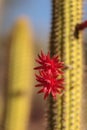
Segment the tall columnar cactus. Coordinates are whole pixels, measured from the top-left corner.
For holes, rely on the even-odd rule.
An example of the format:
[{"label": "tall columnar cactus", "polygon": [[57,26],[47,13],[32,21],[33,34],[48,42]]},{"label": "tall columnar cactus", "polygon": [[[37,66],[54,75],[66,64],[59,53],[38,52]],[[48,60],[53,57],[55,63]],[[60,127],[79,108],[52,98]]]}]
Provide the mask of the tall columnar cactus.
[{"label": "tall columnar cactus", "polygon": [[[59,54],[61,58],[62,62],[63,60],[66,66],[70,66],[71,69],[69,69],[65,70],[65,76],[64,74],[65,79],[65,83],[66,83],[65,87],[65,91],[62,97],[58,96],[58,102],[57,101],[53,101],[52,97],[49,98],[49,108],[48,119],[49,121],[48,126],[49,130],[55,130],[56,127],[59,127],[56,129],[61,130],[80,130],[80,124],[81,118],[80,119],[81,112],[80,114],[81,108],[81,99],[82,81],[82,42],[81,33],[78,39],[74,36],[74,33],[76,25],[81,22],[82,16],[82,0],[75,1],[73,0],[52,0],[52,24],[50,42],[50,48],[51,56],[53,56],[55,54]],[[55,107],[57,110],[58,116],[56,117],[55,111]],[[54,105],[58,103],[59,104],[55,106]]]},{"label": "tall columnar cactus", "polygon": [[[76,130],[80,130],[80,125],[81,127],[80,123],[81,125],[81,115],[80,117],[81,113],[81,106],[82,92],[82,71],[83,65],[82,67],[83,62],[82,57],[82,37],[80,33],[78,40],[77,41],[77,50],[76,54],[77,52],[76,57],[77,58],[76,61],[77,59],[76,64],[76,71],[77,75],[75,76],[77,76],[76,85]],[[77,1],[77,8],[76,6],[77,10],[77,16],[76,14],[77,22],[80,23],[81,23],[82,13],[82,7],[83,3],[82,5],[82,0],[78,0],[80,1]]]},{"label": "tall columnar cactus", "polygon": [[4,105],[2,97],[0,95],[0,129],[2,129],[2,123],[3,113]]},{"label": "tall columnar cactus", "polygon": [[27,125],[28,118],[30,113],[29,113],[31,106],[31,99],[33,83],[33,73],[32,68],[34,65],[34,52],[33,43],[31,26],[29,27],[28,28],[28,23],[26,19],[22,18],[24,19],[19,19],[13,29],[13,33],[12,33],[10,49],[9,56],[8,81],[7,99],[6,115],[5,122],[5,130],[25,130]]},{"label": "tall columnar cactus", "polygon": [[[50,42],[49,40],[50,46],[49,45],[50,51],[50,55],[51,57],[55,55],[56,53],[57,55],[57,50],[58,36],[58,30],[59,32],[58,25],[58,0],[52,0],[52,20],[51,25],[52,23],[51,29]],[[47,130],[56,130],[57,128],[57,108],[56,110],[57,106],[57,101],[52,99],[54,98],[50,95],[48,101],[48,119]],[[60,110],[59,110],[61,114],[61,105],[58,106],[60,106]],[[61,104],[61,100],[59,98],[59,100]],[[61,29],[60,32],[61,34]]]}]

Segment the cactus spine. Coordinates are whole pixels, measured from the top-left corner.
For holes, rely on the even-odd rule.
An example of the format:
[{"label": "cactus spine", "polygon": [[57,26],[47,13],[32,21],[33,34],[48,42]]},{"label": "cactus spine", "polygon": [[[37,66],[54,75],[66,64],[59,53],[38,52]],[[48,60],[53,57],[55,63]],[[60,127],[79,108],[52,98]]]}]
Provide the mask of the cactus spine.
[{"label": "cactus spine", "polygon": [[[81,35],[78,40],[74,37],[74,32],[76,24],[81,22],[82,16],[82,0],[75,1],[73,0],[63,0],[65,1],[59,0],[52,0],[53,7],[52,26],[51,30],[50,47],[51,55],[58,54],[61,56],[61,60],[64,61],[65,65],[70,65],[71,69],[66,70],[65,73],[65,84],[66,82],[65,88],[65,92],[63,96],[62,97],[58,96],[58,102],[56,102],[56,104],[58,103],[58,108],[57,106],[58,114],[58,119],[54,119],[58,122],[54,122],[57,123],[58,130],[80,130],[80,119],[81,112],[80,114],[81,102],[81,97],[82,79],[82,40]],[[54,106],[53,108],[51,104],[51,108],[48,109],[53,109],[54,115],[49,115],[56,118],[55,113],[55,111]],[[49,129],[52,130],[56,129],[54,128],[56,127],[51,128],[49,124]],[[49,119],[49,122],[52,123],[52,121],[53,120]],[[49,101],[49,105],[50,104],[53,102]]]},{"label": "cactus spine", "polygon": [[33,48],[31,27],[30,26],[28,31],[28,25],[27,20],[23,18],[24,19],[19,19],[16,25],[13,30],[12,38],[9,55],[9,61],[8,78],[8,86],[7,103],[6,113],[5,126],[5,130],[25,130],[27,125],[28,117],[28,115],[31,113],[27,113],[30,111],[31,98],[32,92],[33,73],[32,69],[34,62],[33,63],[34,57]]}]

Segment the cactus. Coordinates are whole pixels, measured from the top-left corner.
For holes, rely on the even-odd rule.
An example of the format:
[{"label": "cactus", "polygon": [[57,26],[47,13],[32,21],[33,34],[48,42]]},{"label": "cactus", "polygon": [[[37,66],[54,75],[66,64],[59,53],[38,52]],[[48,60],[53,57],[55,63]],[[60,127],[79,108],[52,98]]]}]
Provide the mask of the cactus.
[{"label": "cactus", "polygon": [[[65,86],[65,91],[62,97],[58,96],[58,101],[53,101],[52,97],[51,96],[48,100],[49,104],[48,106],[49,108],[48,117],[48,130],[55,130],[56,128],[59,130],[80,130],[80,126],[81,104],[81,98],[82,78],[82,42],[81,33],[80,36],[77,40],[74,35],[75,27],[77,24],[81,22],[82,16],[82,0],[75,1],[73,0],[63,0],[65,1],[59,0],[52,0],[52,24],[50,42],[50,48],[51,56],[53,56],[55,54],[59,54],[61,58],[62,62],[63,60],[66,66],[70,65],[71,69],[67,69],[64,76],[66,85]],[[56,112],[59,115],[57,116],[56,117]]]},{"label": "cactus", "polygon": [[3,128],[2,123],[3,117],[3,113],[4,105],[2,95],[0,97],[0,129],[2,129]]},{"label": "cactus", "polygon": [[5,130],[25,130],[27,126],[27,123],[31,106],[31,101],[33,82],[33,68],[32,68],[34,65],[34,50],[33,46],[32,31],[30,26],[28,29],[28,23],[26,19],[24,18],[20,19],[19,19],[13,29],[13,33],[12,33],[10,49],[9,55],[8,76],[8,82],[7,99],[7,103],[5,121],[4,126],[5,124]]},{"label": "cactus", "polygon": [[[76,54],[77,52],[76,56],[77,55],[76,59],[77,57],[76,61],[77,59],[76,66],[76,71],[77,75],[75,76],[77,76],[76,87],[76,130],[80,130],[81,128],[80,129],[81,125],[81,106],[82,102],[81,104],[82,96],[82,72],[83,74],[82,70],[83,66],[82,65],[83,61],[82,60],[82,37],[80,33],[79,38],[78,40],[77,38],[77,50]],[[77,22],[81,23],[82,13],[82,7],[83,3],[82,5],[82,0],[78,0],[80,1],[77,1],[77,12],[76,19],[77,17]]]},{"label": "cactus", "polygon": [[[56,53],[57,55],[57,47],[58,39],[57,34],[58,30],[57,25],[58,27],[57,23],[58,25],[58,16],[57,12],[58,8],[58,0],[52,0],[52,22],[51,31],[49,44],[51,45],[49,45],[50,51],[50,55],[51,57],[55,55]],[[48,123],[47,126],[47,130],[53,130],[57,129],[57,124],[56,126],[57,120],[57,109],[56,111],[57,106],[57,102],[55,99],[54,101],[52,95],[50,95],[48,99],[48,108],[47,119]]]}]

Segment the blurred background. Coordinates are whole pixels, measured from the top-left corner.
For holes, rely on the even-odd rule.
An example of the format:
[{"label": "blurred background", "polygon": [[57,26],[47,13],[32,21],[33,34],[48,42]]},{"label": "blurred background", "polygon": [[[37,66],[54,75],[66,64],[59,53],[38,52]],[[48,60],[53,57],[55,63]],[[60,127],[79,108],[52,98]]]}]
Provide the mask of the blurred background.
[{"label": "blurred background", "polygon": [[[4,90],[5,88],[5,80],[7,71],[7,54],[9,46],[10,37],[11,31],[16,21],[21,17],[25,17],[27,18],[32,29],[33,36],[34,54],[34,59],[36,54],[37,57],[37,55],[41,49],[45,52],[47,52],[48,48],[49,36],[50,32],[51,14],[51,1],[49,0],[0,0],[0,107],[1,105],[2,100],[4,101],[3,97],[5,96]],[[31,98],[31,110],[29,118],[29,130],[40,130],[40,129],[44,130],[44,127],[45,125],[43,121],[44,119],[45,103],[47,103],[44,101],[42,96],[36,94],[37,89],[34,88],[35,81],[33,76],[33,80],[34,82],[32,88],[33,92],[33,96]],[[86,125],[87,119],[87,106],[85,105],[87,101],[87,92],[85,91],[87,86],[87,79],[86,81],[87,73],[87,56],[86,58],[87,52],[87,30],[85,30],[83,34],[83,43],[82,43],[84,47],[84,58],[85,56],[83,63],[84,61],[84,88],[83,93],[84,91],[83,104],[83,117],[84,115],[83,122],[84,125],[87,129],[87,123]],[[83,21],[86,20],[87,20],[87,0],[84,0],[83,3]],[[1,130],[3,126],[0,123],[0,128]]]}]

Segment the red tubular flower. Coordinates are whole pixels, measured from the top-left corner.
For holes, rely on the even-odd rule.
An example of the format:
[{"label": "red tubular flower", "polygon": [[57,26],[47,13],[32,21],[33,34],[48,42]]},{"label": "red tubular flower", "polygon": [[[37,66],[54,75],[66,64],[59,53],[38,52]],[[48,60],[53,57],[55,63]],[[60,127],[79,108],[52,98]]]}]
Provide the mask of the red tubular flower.
[{"label": "red tubular flower", "polygon": [[64,74],[63,73],[62,69],[64,68],[63,63],[64,62],[60,62],[58,57],[56,56],[55,56],[51,58],[50,57],[49,53],[46,55],[45,56],[41,50],[41,55],[38,55],[38,59],[36,61],[41,65],[39,66],[34,68],[35,70],[39,70],[39,74],[37,75],[36,73],[36,80],[40,83],[35,86],[36,87],[41,87],[40,91],[37,93],[44,93],[45,95],[44,94],[44,99],[47,98],[48,95],[51,94],[52,94],[53,97],[56,98],[56,95],[57,93],[60,94],[64,88],[63,86],[64,82],[64,79],[62,78],[58,78],[60,77]]}]

